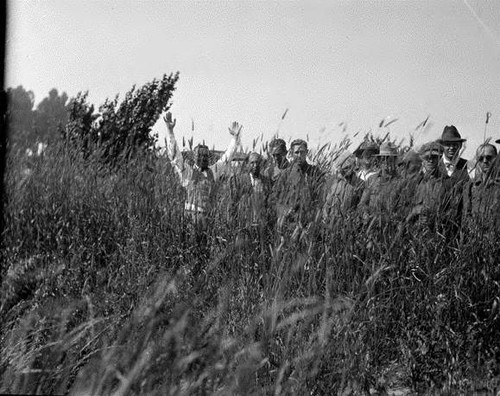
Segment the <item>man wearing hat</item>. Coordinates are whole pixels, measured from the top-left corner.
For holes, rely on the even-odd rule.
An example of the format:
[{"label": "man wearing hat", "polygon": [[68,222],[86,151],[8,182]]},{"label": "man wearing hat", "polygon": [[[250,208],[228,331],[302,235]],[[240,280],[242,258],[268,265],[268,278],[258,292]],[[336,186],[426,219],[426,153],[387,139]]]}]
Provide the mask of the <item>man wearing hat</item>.
[{"label": "man wearing hat", "polygon": [[368,178],[365,182],[365,189],[361,198],[360,206],[366,213],[382,213],[389,214],[394,212],[395,206],[398,200],[400,180],[397,176],[396,167],[396,160],[398,156],[397,148],[391,143],[387,142],[380,146],[379,154],[375,154],[375,157],[379,159],[380,170]]},{"label": "man wearing hat", "polygon": [[360,145],[353,153],[357,160],[359,171],[358,169],[357,175],[361,180],[365,181],[371,176],[377,173],[377,159],[376,157],[379,153],[379,148],[378,144],[374,142],[369,140],[364,140]]},{"label": "man wearing hat", "polygon": [[467,168],[467,160],[460,157],[462,146],[466,139],[463,139],[455,126],[451,125],[452,126],[445,126],[441,137],[438,141],[443,147],[443,155],[440,164],[441,171],[446,174],[456,182],[460,181],[465,182],[469,181],[469,178]]},{"label": "man wearing hat", "polygon": [[443,146],[443,154],[439,164],[440,169],[442,173],[448,175],[449,179],[444,181],[447,187],[446,192],[447,196],[445,200],[443,210],[446,226],[443,230],[451,239],[455,239],[461,226],[464,203],[464,189],[470,180],[467,167],[467,161],[459,156],[463,145],[466,140],[462,138],[455,126],[451,125],[444,128],[441,138],[437,142]]},{"label": "man wearing hat", "polygon": [[412,208],[406,221],[412,221],[417,220],[420,224],[429,226],[432,230],[435,225],[436,216],[445,200],[447,186],[443,181],[450,178],[440,170],[439,164],[443,151],[443,147],[437,142],[431,142],[423,144],[417,152],[422,162],[422,168],[419,174],[417,184],[413,196]]}]

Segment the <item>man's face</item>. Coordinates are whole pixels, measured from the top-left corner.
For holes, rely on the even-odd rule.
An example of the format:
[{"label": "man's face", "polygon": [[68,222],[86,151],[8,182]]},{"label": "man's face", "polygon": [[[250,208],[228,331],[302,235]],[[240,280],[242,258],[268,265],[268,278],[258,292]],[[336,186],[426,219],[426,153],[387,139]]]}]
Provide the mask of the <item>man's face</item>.
[{"label": "man's face", "polygon": [[370,169],[372,167],[374,160],[374,152],[370,150],[364,150],[359,158],[359,165],[361,169],[366,170]]},{"label": "man's face", "polygon": [[421,156],[422,160],[422,165],[425,170],[430,173],[434,172],[436,170],[438,166],[440,156],[438,154],[434,153],[426,152],[428,153],[425,153]]},{"label": "man's face", "polygon": [[409,175],[414,175],[418,173],[421,170],[422,164],[418,159],[413,159],[409,161],[408,162],[406,165],[406,174]]},{"label": "man's face", "polygon": [[444,152],[445,157],[449,160],[451,161],[455,159],[455,158],[458,154],[462,146],[462,142],[443,142]]},{"label": "man's face", "polygon": [[254,177],[259,177],[260,173],[261,163],[261,161],[259,157],[255,155],[250,155],[248,163],[249,171]]},{"label": "man's face", "polygon": [[296,145],[292,147],[292,157],[294,161],[295,162],[300,165],[305,164],[306,162],[307,155],[308,151],[306,147],[303,145]]},{"label": "man's face", "polygon": [[272,153],[272,156],[279,168],[281,167],[286,157],[286,151],[278,149]]},{"label": "man's face", "polygon": [[494,159],[495,159],[496,155],[494,148],[490,146],[487,146],[480,149],[477,155],[478,165],[482,173],[486,174],[489,170],[490,169]]},{"label": "man's face", "polygon": [[391,175],[395,173],[396,169],[396,156],[383,156],[382,158],[381,156],[380,168],[383,174],[386,174]]},{"label": "man's face", "polygon": [[340,173],[343,177],[347,179],[351,178],[354,174],[356,165],[356,160],[353,158],[348,158],[342,165],[340,169]]},{"label": "man's face", "polygon": [[199,168],[203,170],[207,169],[209,165],[209,155],[210,157],[209,150],[206,148],[199,148],[197,149],[196,158],[196,163]]}]

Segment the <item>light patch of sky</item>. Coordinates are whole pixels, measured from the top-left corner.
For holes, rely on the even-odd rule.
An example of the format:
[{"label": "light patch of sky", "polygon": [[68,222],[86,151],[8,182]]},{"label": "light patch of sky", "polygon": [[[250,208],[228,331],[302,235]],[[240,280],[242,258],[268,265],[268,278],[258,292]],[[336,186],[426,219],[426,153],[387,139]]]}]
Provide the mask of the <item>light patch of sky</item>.
[{"label": "light patch of sky", "polygon": [[[482,138],[486,110],[493,113],[488,134],[500,138],[500,5],[495,0],[467,1],[484,25],[480,24],[463,1],[395,1],[373,2],[358,1],[314,2],[202,2],[70,1],[30,2],[22,0],[9,3],[7,86],[21,85],[34,91],[39,101],[53,86],[72,95],[88,89],[90,100],[97,104],[118,93],[122,95],[134,84],[142,84],[166,73],[180,71],[180,79],[173,100],[172,112],[177,119],[177,134],[222,149],[228,142],[227,126],[236,119],[244,125],[244,146],[251,147],[253,139],[263,134],[265,141],[278,131],[287,140],[308,135],[313,145],[338,140],[343,136],[338,123],[346,121],[350,135],[360,131],[378,131],[377,124],[384,118],[400,120],[391,125],[391,133],[398,138],[406,137],[430,113],[433,126],[417,138],[417,143],[438,137],[444,125],[455,124],[468,139],[469,155]],[[166,131],[161,120],[153,128],[162,137]],[[288,107],[286,119],[279,120]]]}]

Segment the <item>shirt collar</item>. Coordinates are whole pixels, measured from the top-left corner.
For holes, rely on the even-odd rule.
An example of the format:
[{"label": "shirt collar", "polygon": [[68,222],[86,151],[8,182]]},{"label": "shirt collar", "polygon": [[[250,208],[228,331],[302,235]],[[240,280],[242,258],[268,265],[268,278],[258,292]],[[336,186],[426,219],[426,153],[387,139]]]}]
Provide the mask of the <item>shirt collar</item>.
[{"label": "shirt collar", "polygon": [[452,161],[448,160],[445,156],[444,153],[442,157],[443,161],[443,162],[446,166],[451,165],[456,166],[460,158],[459,156],[455,156],[457,157]]}]

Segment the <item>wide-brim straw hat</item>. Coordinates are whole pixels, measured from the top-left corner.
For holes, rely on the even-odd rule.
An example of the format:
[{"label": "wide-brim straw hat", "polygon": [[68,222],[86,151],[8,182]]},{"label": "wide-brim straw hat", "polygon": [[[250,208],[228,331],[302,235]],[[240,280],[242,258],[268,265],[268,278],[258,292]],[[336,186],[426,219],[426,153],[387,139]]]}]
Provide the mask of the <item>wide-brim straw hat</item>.
[{"label": "wide-brim straw hat", "polygon": [[453,143],[460,142],[465,142],[466,140],[467,139],[463,139],[455,126],[451,125],[452,126],[445,126],[441,138],[436,141],[441,144],[448,142]]},{"label": "wide-brim straw hat", "polygon": [[376,156],[381,157],[396,157],[398,156],[397,147],[396,147],[390,143],[384,143],[380,146],[379,153],[380,154],[376,154]]}]

